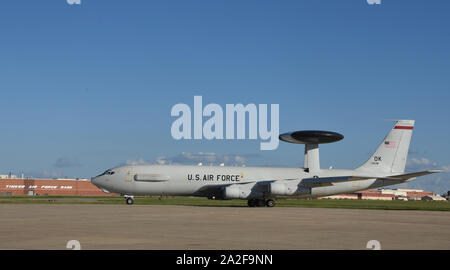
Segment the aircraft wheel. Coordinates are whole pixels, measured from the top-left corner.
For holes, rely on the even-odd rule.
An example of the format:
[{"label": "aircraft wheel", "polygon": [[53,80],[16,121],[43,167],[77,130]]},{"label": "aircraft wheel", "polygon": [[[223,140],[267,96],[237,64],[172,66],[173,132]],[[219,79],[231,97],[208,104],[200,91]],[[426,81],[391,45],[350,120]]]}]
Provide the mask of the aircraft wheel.
[{"label": "aircraft wheel", "polygon": [[130,197],[126,198],[126,204],[128,205],[132,205],[134,203],[134,199]]},{"label": "aircraft wheel", "polygon": [[251,207],[255,207],[256,205],[255,200],[254,199],[250,199],[249,201],[248,199],[248,206]]},{"label": "aircraft wheel", "polygon": [[266,206],[269,207],[274,207],[276,204],[274,200],[272,199],[268,199],[266,202]]}]

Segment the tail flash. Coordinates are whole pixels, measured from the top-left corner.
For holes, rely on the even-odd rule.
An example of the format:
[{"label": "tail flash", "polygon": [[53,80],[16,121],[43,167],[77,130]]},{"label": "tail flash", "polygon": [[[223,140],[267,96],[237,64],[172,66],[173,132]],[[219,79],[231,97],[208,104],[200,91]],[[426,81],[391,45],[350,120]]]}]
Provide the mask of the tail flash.
[{"label": "tail flash", "polygon": [[396,124],[383,141],[376,151],[368,161],[356,170],[375,172],[392,173],[404,173],[410,143],[415,121],[413,120],[398,120]]}]

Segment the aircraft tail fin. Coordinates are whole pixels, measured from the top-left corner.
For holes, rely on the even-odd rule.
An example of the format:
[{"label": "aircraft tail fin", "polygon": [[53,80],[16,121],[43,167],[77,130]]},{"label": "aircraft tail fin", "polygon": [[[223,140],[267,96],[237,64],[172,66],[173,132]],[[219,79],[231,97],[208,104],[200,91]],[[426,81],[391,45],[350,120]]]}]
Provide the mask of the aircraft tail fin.
[{"label": "aircraft tail fin", "polygon": [[404,173],[408,153],[412,134],[415,122],[414,120],[398,120],[392,130],[388,134],[379,146],[375,153],[371,156],[369,160],[360,167],[355,170],[359,171],[365,171],[383,173]]}]

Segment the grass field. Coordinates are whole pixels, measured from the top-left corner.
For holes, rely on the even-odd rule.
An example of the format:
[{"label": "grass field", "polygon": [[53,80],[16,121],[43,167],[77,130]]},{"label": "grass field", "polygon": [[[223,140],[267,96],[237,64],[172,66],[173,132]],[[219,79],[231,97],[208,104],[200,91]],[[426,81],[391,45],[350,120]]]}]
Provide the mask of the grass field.
[{"label": "grass field", "polygon": [[[359,200],[313,200],[291,199],[279,199],[277,202],[277,207],[295,207],[318,208],[335,208],[358,209],[406,210],[420,210],[443,211],[450,211],[450,202],[444,202],[403,201],[381,201]],[[124,197],[92,197],[60,196],[2,196],[0,199],[0,204],[125,204]],[[231,207],[247,207],[247,201],[243,200],[228,200],[224,201],[218,200],[209,200],[205,198],[191,197],[135,197],[135,205],[175,205],[198,206]]]}]

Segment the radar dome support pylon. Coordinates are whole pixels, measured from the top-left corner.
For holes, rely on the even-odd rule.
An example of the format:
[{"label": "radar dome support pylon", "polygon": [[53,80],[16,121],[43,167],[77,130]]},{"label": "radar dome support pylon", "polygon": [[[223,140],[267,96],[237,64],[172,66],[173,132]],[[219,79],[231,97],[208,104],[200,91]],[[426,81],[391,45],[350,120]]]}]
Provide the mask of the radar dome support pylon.
[{"label": "radar dome support pylon", "polygon": [[341,140],[345,137],[339,133],[327,131],[308,130],[304,131],[297,131],[288,133],[280,134],[279,139],[286,142],[305,145],[304,156],[304,168],[306,172],[314,173],[320,170],[320,165],[319,144],[322,144],[336,142]]},{"label": "radar dome support pylon", "polygon": [[305,144],[305,153],[304,168],[310,172],[312,172],[320,170],[320,164],[319,145],[317,144]]}]

